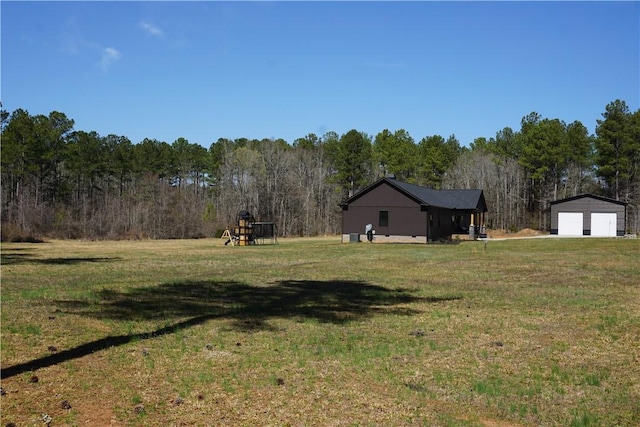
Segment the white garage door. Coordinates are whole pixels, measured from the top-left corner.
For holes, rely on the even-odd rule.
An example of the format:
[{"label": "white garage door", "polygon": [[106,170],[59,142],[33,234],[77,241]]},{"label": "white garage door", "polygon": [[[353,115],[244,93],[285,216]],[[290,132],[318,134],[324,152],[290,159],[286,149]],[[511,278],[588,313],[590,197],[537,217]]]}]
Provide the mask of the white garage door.
[{"label": "white garage door", "polygon": [[614,237],[616,236],[617,220],[617,213],[591,213],[591,236],[605,236]]},{"label": "white garage door", "polygon": [[558,212],[558,235],[573,236],[583,236],[583,213],[579,212]]}]

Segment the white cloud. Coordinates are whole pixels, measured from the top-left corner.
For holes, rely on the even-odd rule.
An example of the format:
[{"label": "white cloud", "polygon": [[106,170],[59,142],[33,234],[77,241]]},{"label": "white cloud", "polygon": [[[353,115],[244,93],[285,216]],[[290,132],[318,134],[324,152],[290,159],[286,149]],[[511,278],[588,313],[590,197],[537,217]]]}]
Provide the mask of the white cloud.
[{"label": "white cloud", "polygon": [[102,50],[102,57],[100,63],[102,70],[106,73],[110,65],[121,58],[122,54],[116,49],[112,47],[107,47]]},{"label": "white cloud", "polygon": [[159,28],[155,26],[154,25],[144,21],[139,22],[139,27],[143,29],[146,33],[152,36],[160,37],[163,35],[163,31]]}]

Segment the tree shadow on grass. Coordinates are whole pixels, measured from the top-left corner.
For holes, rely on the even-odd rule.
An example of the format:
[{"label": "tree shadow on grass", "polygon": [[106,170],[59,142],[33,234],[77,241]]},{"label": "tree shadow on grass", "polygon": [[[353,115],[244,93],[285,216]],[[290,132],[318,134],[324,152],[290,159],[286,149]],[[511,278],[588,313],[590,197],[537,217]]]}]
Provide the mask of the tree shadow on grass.
[{"label": "tree shadow on grass", "polygon": [[0,256],[0,262],[2,265],[23,264],[28,264],[63,265],[71,265],[83,263],[90,263],[116,261],[122,259],[117,257],[74,257],[42,258],[38,258],[29,252],[20,252],[21,248],[15,248],[17,249],[3,250]]},{"label": "tree shadow on grass", "polygon": [[107,337],[25,363],[2,369],[0,377],[5,378],[84,356],[97,351],[139,340],[143,340],[164,335],[214,319],[230,319],[234,328],[241,331],[266,330],[272,329],[268,321],[276,318],[311,319],[321,322],[340,324],[381,314],[414,315],[421,312],[405,305],[410,303],[421,302],[431,303],[457,299],[461,297],[418,297],[405,290],[393,290],[359,281],[279,281],[269,286],[251,286],[240,282],[192,281],[162,284],[158,286],[134,289],[129,292],[118,292],[106,289],[96,294],[97,301],[56,301],[55,305],[64,312],[87,317],[125,321],[158,321],[174,323],[151,332]]}]

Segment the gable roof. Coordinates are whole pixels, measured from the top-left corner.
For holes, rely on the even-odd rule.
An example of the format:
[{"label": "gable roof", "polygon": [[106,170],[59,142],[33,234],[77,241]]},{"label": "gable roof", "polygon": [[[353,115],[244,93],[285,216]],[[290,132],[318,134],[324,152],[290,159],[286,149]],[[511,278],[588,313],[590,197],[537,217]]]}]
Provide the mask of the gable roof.
[{"label": "gable roof", "polygon": [[482,209],[486,212],[486,204],[482,190],[463,190],[459,189],[443,190],[432,189],[408,183],[385,177],[372,184],[340,204],[340,206],[345,206],[383,184],[387,184],[418,203],[420,205],[437,207],[449,209],[468,210]]},{"label": "gable roof", "polygon": [[592,194],[587,193],[567,198],[553,201],[550,202],[550,205],[572,201],[584,198],[592,198],[598,200],[607,202],[620,205],[627,205],[627,203],[613,199],[601,196],[594,195]]}]

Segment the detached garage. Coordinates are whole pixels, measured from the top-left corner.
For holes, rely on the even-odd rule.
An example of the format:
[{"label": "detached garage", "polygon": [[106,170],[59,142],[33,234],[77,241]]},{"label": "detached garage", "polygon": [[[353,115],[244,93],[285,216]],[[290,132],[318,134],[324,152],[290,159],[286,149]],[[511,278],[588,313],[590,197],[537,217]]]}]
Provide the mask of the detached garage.
[{"label": "detached garage", "polygon": [[589,194],[586,194],[551,202],[551,234],[570,236],[592,236],[607,237],[624,236],[625,230],[626,203],[603,197]]}]

